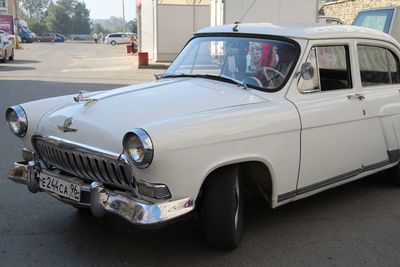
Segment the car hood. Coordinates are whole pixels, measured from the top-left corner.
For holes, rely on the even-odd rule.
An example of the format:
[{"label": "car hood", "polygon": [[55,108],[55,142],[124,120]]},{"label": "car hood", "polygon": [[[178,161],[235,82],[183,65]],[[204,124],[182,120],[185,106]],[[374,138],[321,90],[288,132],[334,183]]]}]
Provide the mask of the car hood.
[{"label": "car hood", "polygon": [[[71,97],[71,102],[67,103],[52,110],[43,116],[37,128],[37,134],[44,136],[53,136],[109,150],[115,152],[120,152],[122,139],[125,133],[134,128],[143,127],[146,131],[146,125],[173,119],[201,112],[257,103],[265,101],[264,99],[233,84],[200,78],[175,78],[156,81],[145,84],[125,87],[100,93],[90,97],[96,101],[88,103],[83,101],[76,103]],[[61,130],[64,125],[77,130],[65,132]],[[70,126],[68,119],[72,120]]]}]

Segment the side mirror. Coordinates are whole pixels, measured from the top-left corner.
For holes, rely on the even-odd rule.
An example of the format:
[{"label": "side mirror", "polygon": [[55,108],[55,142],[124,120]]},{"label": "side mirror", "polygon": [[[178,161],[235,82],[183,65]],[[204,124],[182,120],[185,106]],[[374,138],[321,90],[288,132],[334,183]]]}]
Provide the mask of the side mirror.
[{"label": "side mirror", "polygon": [[311,63],[309,62],[305,62],[301,67],[301,72],[300,70],[301,77],[305,80],[311,80],[314,76],[314,69]]}]

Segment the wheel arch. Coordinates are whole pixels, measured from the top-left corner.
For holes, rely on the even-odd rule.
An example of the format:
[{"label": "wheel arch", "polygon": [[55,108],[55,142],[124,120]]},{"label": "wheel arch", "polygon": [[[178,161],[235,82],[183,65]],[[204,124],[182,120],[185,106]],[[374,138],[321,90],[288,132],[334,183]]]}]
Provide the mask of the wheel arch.
[{"label": "wheel arch", "polygon": [[243,159],[227,162],[221,163],[215,166],[205,175],[202,181],[201,186],[196,199],[197,203],[201,199],[203,188],[207,180],[208,179],[212,179],[213,175],[218,171],[224,168],[234,167],[234,166],[238,168],[238,172],[239,178],[243,180],[245,189],[246,191],[255,192],[259,194],[264,198],[265,198],[271,207],[273,206],[273,195],[275,192],[275,177],[273,169],[270,163],[267,161],[259,159]]}]

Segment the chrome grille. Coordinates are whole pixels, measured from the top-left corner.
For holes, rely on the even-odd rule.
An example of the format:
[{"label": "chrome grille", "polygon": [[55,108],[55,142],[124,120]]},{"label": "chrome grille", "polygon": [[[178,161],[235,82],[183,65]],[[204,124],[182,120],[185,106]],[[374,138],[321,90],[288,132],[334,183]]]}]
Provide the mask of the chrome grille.
[{"label": "chrome grille", "polygon": [[120,160],[118,154],[115,154],[95,148],[60,139],[54,137],[48,138],[34,136],[32,139],[35,151],[46,164],[61,170],[74,176],[115,186],[120,188],[129,189],[135,188],[135,179],[134,179],[131,166],[125,161]]}]

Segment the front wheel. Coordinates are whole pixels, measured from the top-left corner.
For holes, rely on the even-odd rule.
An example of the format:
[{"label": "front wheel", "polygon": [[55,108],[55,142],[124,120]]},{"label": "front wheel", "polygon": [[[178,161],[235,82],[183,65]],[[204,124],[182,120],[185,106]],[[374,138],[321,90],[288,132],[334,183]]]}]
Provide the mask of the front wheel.
[{"label": "front wheel", "polygon": [[4,51],[4,56],[2,60],[2,62],[6,63],[8,60],[8,58],[7,51]]},{"label": "front wheel", "polygon": [[229,166],[216,171],[206,180],[203,191],[203,225],[207,241],[211,247],[223,249],[233,249],[238,246],[241,238],[243,225],[243,192],[241,182],[238,176],[238,170],[237,166]]},{"label": "front wheel", "polygon": [[113,46],[115,46],[117,44],[116,41],[111,41],[110,45],[111,44]]}]

